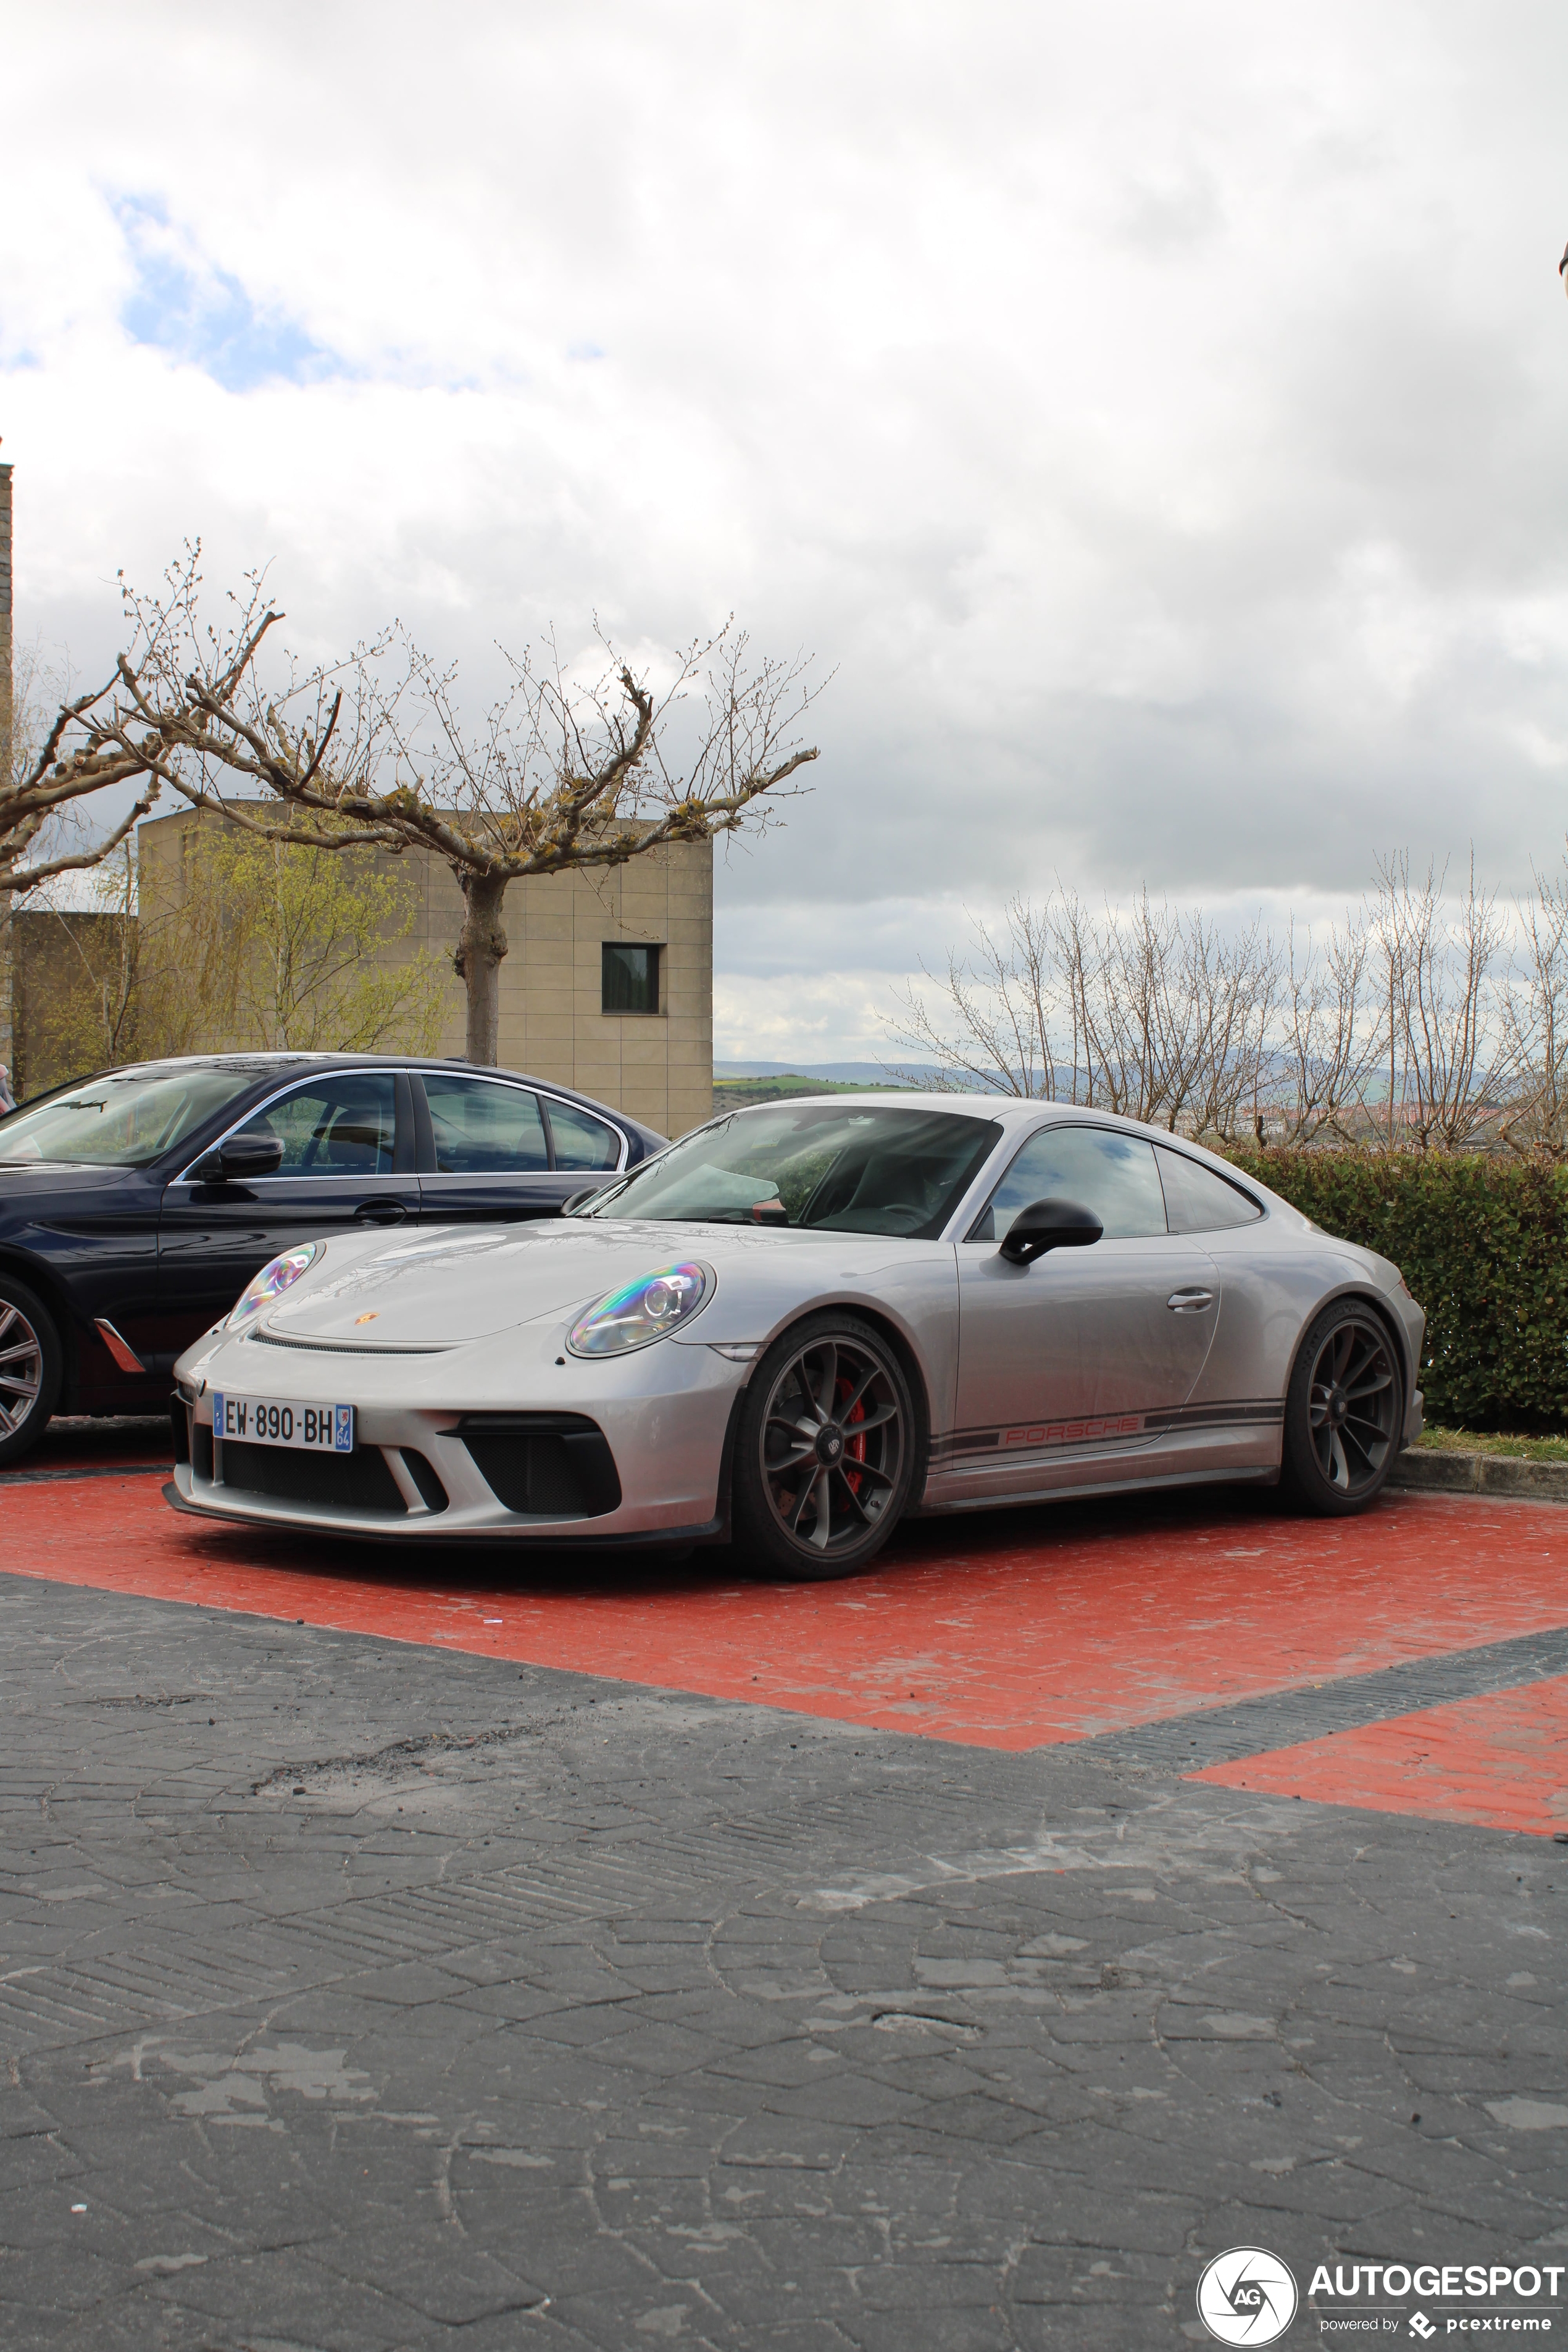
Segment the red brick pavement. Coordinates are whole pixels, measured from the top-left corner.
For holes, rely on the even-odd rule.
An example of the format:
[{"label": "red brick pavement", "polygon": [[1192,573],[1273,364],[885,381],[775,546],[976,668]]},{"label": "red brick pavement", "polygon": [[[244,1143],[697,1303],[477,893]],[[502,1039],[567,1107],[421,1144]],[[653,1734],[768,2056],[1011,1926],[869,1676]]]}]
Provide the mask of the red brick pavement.
[{"label": "red brick pavement", "polygon": [[1568,1677],[1553,1679],[1444,1705],[1189,1775],[1194,1780],[1386,1812],[1404,1812],[1542,1835],[1568,1832]]},{"label": "red brick pavement", "polygon": [[[997,1748],[1023,1750],[1568,1624],[1568,1510],[1480,1499],[1394,1496],[1361,1519],[1327,1523],[1289,1519],[1259,1498],[1222,1495],[914,1523],[901,1532],[871,1575],[844,1584],[767,1586],[735,1581],[732,1563],[603,1557],[542,1561],[513,1552],[408,1552],[196,1523],[168,1509],[158,1475],[0,1486],[0,1565],[28,1575],[473,1652]],[[1458,1727],[1441,1773],[1365,1767],[1359,1732],[1312,1744],[1312,1795],[1342,1802],[1328,1757],[1343,1757],[1352,1784],[1440,1811],[1471,1801],[1494,1821],[1507,1748],[1478,1729],[1473,1769],[1462,1767]],[[1519,1768],[1539,1778],[1547,1748],[1531,1748]]]}]

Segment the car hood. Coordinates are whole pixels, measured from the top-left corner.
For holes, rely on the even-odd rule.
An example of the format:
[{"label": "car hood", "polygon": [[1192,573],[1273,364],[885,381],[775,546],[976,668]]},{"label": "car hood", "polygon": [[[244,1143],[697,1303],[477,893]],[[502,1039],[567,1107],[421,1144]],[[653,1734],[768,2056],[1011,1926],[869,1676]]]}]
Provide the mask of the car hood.
[{"label": "car hood", "polygon": [[[375,1352],[454,1347],[540,1318],[583,1307],[625,1283],[686,1259],[700,1258],[715,1269],[722,1290],[725,1271],[805,1250],[815,1261],[812,1238],[703,1225],[568,1221],[500,1227],[427,1229],[415,1238],[358,1251],[347,1264],[331,1244],[320,1272],[308,1275],[264,1319],[264,1328],[277,1339]],[[847,1255],[846,1246],[863,1236],[824,1235]],[[814,1279],[802,1260],[802,1281]]]},{"label": "car hood", "polygon": [[51,1191],[77,1194],[124,1186],[135,1181],[147,1181],[149,1171],[141,1167],[109,1166],[94,1163],[22,1159],[8,1161],[0,1156],[0,1196],[30,1196]]}]

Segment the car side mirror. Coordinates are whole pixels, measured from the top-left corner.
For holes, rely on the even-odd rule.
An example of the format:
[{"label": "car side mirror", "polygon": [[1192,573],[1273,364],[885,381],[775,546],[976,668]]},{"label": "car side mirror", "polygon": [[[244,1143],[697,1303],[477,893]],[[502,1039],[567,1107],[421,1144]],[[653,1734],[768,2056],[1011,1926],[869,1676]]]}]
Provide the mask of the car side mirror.
[{"label": "car side mirror", "polygon": [[1090,1246],[1101,1238],[1104,1227],[1090,1211],[1076,1203],[1059,1199],[1047,1199],[1031,1204],[1020,1212],[999,1245],[999,1254],[1012,1263],[1026,1265],[1053,1248]]},{"label": "car side mirror", "polygon": [[282,1139],[276,1137],[239,1136],[231,1138],[200,1161],[193,1172],[197,1181],[204,1182],[241,1181],[275,1173],[282,1161],[285,1147]]}]

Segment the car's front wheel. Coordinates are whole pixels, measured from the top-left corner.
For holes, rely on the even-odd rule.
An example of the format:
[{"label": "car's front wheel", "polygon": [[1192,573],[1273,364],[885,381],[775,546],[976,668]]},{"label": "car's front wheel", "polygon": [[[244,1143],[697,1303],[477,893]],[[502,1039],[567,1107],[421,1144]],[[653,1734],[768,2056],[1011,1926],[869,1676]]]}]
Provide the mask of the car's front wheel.
[{"label": "car's front wheel", "polygon": [[1375,1312],[1352,1301],[1340,1301],[1325,1309],[1312,1323],[1299,1350],[1286,1399],[1281,1478],[1281,1492],[1296,1507],[1317,1516],[1347,1516],[1365,1509],[1382,1490],[1400,1449],[1404,1424],[1404,1378],[1394,1344]]},{"label": "car's front wheel", "polygon": [[733,1468],[732,1520],[736,1552],[750,1571],[810,1580],[851,1575],[868,1564],[889,1538],[909,1498],[916,1465],[917,1432],[911,1392],[898,1356],[880,1333],[856,1318],[828,1312],[810,1318],[782,1337],[756,1367],[742,1407]]},{"label": "car's front wheel", "polygon": [[59,1390],[63,1360],[59,1339],[47,1308],[30,1290],[5,1273],[0,1271],[0,1465],[9,1464],[31,1451],[42,1435],[53,1412]]}]

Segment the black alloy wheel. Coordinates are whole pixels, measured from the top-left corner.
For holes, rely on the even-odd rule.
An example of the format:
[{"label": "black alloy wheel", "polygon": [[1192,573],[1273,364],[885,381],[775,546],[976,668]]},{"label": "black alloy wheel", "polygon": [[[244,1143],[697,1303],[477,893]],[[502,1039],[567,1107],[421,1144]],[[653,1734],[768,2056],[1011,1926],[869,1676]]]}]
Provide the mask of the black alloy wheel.
[{"label": "black alloy wheel", "polygon": [[62,1368],[61,1346],[49,1314],[30,1289],[0,1272],[0,1466],[20,1458],[37,1444],[48,1423],[58,1394]]},{"label": "black alloy wheel", "polygon": [[858,1319],[828,1312],[812,1318],[784,1335],[756,1368],[742,1409],[734,1467],[733,1518],[736,1551],[750,1572],[816,1580],[851,1575],[868,1564],[889,1537],[907,1502],[915,1470],[918,1434],[908,1381],[894,1350],[881,1335]]},{"label": "black alloy wheel", "polygon": [[1281,1486],[1296,1507],[1319,1516],[1347,1516],[1365,1509],[1382,1490],[1402,1444],[1405,1381],[1394,1340],[1374,1311],[1347,1300],[1325,1309],[1310,1328],[1299,1351],[1286,1402]]}]

